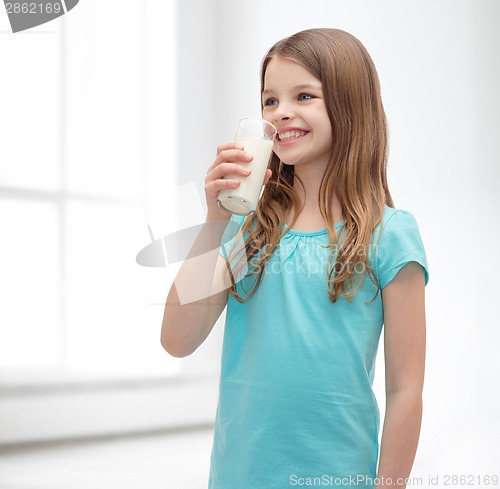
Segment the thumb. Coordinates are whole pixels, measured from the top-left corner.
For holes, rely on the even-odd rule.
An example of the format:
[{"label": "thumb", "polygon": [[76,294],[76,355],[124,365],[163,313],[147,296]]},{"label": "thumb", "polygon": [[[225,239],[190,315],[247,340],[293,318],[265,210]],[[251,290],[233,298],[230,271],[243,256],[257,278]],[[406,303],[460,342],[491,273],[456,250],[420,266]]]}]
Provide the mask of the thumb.
[{"label": "thumb", "polygon": [[264,180],[264,185],[268,183],[269,180],[272,175],[272,170],[268,169],[267,168]]}]

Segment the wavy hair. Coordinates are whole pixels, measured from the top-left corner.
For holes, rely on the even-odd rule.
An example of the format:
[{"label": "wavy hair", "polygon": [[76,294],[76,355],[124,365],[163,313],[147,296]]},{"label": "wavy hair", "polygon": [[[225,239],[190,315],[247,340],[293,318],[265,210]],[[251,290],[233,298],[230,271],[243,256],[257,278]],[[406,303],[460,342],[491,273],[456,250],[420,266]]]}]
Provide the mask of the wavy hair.
[{"label": "wavy hair", "polygon": [[[351,302],[357,290],[352,287],[356,280],[360,288],[367,272],[376,286],[376,278],[369,263],[369,251],[372,232],[382,219],[384,206],[394,207],[387,181],[388,131],[386,118],[381,98],[380,84],[374,63],[362,43],[350,33],[336,29],[323,28],[301,31],[276,43],[267,53],[261,63],[260,81],[262,95],[267,66],[276,55],[296,62],[321,81],[326,108],[331,123],[333,143],[329,160],[319,189],[318,204],[328,232],[330,250],[327,267],[329,301],[336,303],[341,295]],[[257,277],[253,289],[245,299],[236,292],[236,282],[227,259],[226,263],[233,283],[228,292],[240,302],[246,302],[254,295],[262,280],[265,266],[284,234],[285,212],[289,209],[295,210],[291,229],[302,209],[294,183],[296,179],[304,189],[303,181],[294,177],[294,166],[284,164],[274,152],[269,163],[273,174],[265,187],[255,213],[247,218],[240,229],[249,233],[244,245],[248,263],[254,264],[249,274]],[[339,200],[343,219],[341,229],[337,232],[333,217],[333,200],[334,192]],[[370,303],[378,296],[379,286]],[[336,261],[332,264],[335,253]]]}]

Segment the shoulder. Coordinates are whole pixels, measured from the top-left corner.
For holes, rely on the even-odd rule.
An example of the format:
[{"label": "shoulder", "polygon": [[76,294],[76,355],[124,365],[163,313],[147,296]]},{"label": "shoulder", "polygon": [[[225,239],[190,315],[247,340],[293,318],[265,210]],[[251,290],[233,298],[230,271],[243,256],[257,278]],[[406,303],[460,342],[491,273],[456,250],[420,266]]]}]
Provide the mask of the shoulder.
[{"label": "shoulder", "polygon": [[415,216],[408,210],[391,208],[385,204],[383,218],[381,222],[382,230],[384,230],[387,228],[390,230],[396,228],[404,226],[413,225],[417,224]]},{"label": "shoulder", "polygon": [[373,245],[375,250],[377,273],[381,289],[386,286],[403,266],[411,261],[415,261],[423,266],[425,275],[425,284],[429,280],[427,261],[424,245],[422,241],[417,221],[414,215],[407,210],[401,209],[396,209],[385,206],[383,218],[377,227],[375,232]]},{"label": "shoulder", "polygon": [[225,258],[227,258],[230,252],[230,250],[235,249],[234,245],[238,246],[241,251],[244,247],[244,242],[249,234],[248,229],[242,233],[241,231],[244,224],[251,217],[247,216],[243,216],[232,214],[227,224],[222,237],[219,254]]},{"label": "shoulder", "polygon": [[232,229],[236,229],[236,228],[240,229],[248,220],[251,228],[254,229],[255,227],[255,222],[256,218],[253,214],[248,216],[244,216],[233,214],[232,214],[228,223],[228,227]]},{"label": "shoulder", "polygon": [[384,210],[384,214],[382,219],[375,229],[373,235],[376,243],[379,238],[384,245],[392,245],[392,239],[400,237],[417,238],[420,240],[420,234],[417,220],[413,214],[408,210],[391,208],[385,205]]}]

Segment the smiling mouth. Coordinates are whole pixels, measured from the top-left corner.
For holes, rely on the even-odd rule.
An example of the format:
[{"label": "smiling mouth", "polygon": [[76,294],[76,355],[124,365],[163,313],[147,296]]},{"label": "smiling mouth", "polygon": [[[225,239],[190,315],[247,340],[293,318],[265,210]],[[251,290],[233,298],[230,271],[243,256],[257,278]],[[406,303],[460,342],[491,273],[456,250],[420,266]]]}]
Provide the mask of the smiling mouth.
[{"label": "smiling mouth", "polygon": [[299,131],[296,130],[292,131],[288,131],[277,135],[280,142],[283,142],[291,140],[298,139],[304,136],[309,133],[306,131]]}]

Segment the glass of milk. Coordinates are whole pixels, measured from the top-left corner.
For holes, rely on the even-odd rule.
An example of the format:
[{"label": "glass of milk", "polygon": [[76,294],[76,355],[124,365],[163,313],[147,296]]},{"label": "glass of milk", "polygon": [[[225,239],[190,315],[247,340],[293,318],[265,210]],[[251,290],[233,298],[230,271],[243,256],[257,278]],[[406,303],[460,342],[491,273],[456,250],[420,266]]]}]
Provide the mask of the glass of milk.
[{"label": "glass of milk", "polygon": [[262,119],[252,118],[240,119],[234,141],[244,147],[244,151],[252,155],[253,161],[237,163],[252,170],[249,176],[228,175],[223,178],[239,180],[240,184],[237,188],[221,190],[218,195],[217,205],[237,215],[248,215],[256,210],[257,204],[262,192],[265,175],[271,157],[274,140],[277,130],[272,124]]}]

